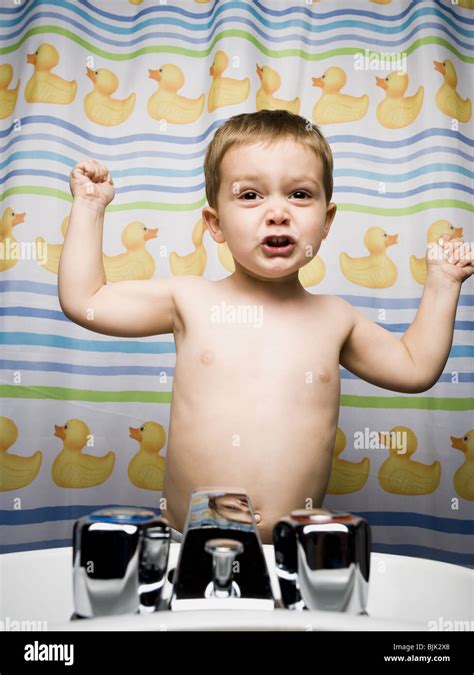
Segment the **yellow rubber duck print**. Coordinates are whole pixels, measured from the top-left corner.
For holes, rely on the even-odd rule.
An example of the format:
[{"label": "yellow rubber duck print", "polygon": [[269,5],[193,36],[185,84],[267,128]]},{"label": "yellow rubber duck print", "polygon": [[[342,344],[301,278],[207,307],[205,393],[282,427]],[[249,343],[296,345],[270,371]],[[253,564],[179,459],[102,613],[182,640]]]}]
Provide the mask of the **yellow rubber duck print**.
[{"label": "yellow rubber duck print", "polygon": [[35,479],[39,472],[42,461],[42,452],[38,450],[31,456],[25,456],[8,454],[8,449],[16,443],[18,436],[18,429],[16,424],[10,419],[6,417],[0,417],[0,492],[20,489],[28,485]]},{"label": "yellow rubber duck print", "polygon": [[54,425],[55,431],[54,435],[63,440],[63,448],[54,461],[52,468],[52,479],[57,486],[65,488],[88,488],[102,484],[109,478],[113,470],[115,461],[115,454],[111,451],[100,457],[82,453],[82,449],[86,446],[90,434],[88,426],[81,419],[71,419],[63,426]]},{"label": "yellow rubber duck print", "polygon": [[369,103],[369,99],[368,95],[364,95],[357,97],[340,93],[341,88],[347,83],[347,77],[345,72],[342,68],[333,66],[327,69],[321,77],[312,77],[312,85],[315,87],[321,87],[323,91],[322,95],[313,107],[312,116],[314,121],[318,124],[330,124],[348,122],[362,119],[367,114]]},{"label": "yellow rubber duck print", "polygon": [[137,440],[140,444],[140,449],[130,462],[128,468],[128,477],[131,483],[139,488],[150,490],[163,490],[163,481],[166,459],[158,454],[164,446],[166,441],[166,433],[161,424],[151,421],[147,421],[139,428],[129,427],[129,437]]},{"label": "yellow rubber duck print", "polygon": [[300,98],[297,97],[292,100],[286,100],[274,97],[273,94],[281,88],[281,79],[277,71],[267,66],[260,67],[257,63],[256,68],[257,74],[261,81],[261,86],[256,95],[256,111],[264,109],[275,110],[287,110],[292,113],[299,114],[300,106]]},{"label": "yellow rubber duck print", "polygon": [[335,443],[333,454],[332,469],[329,483],[327,491],[328,494],[346,494],[359,491],[363,488],[368,478],[370,467],[370,461],[366,456],[358,462],[353,462],[338,458],[346,446],[346,435],[340,427],[337,427]]},{"label": "yellow rubber duck print", "polygon": [[470,121],[472,113],[472,104],[470,99],[464,99],[457,93],[456,88],[458,81],[456,70],[451,60],[447,59],[443,62],[433,61],[435,70],[441,73],[444,78],[444,82],[438,90],[436,94],[435,101],[437,106],[441,112],[451,118],[457,119],[459,122],[466,123]]},{"label": "yellow rubber duck print", "polygon": [[456,5],[462,8],[467,9],[474,9],[474,0],[457,0]]},{"label": "yellow rubber duck print", "polygon": [[87,67],[86,74],[92,82],[94,86],[93,91],[87,94],[84,99],[84,112],[91,121],[103,126],[115,126],[122,123],[128,119],[133,111],[136,99],[136,93],[131,93],[125,100],[113,99],[112,95],[118,88],[120,83],[118,77],[111,71],[105,68],[101,68],[94,70]]},{"label": "yellow rubber duck print", "polygon": [[130,4],[135,5],[139,5],[144,1],[142,0],[128,0]]},{"label": "yellow rubber duck print", "polygon": [[35,72],[29,80],[25,89],[25,100],[29,103],[69,104],[74,100],[77,90],[77,83],[75,80],[67,81],[55,74],[48,72],[60,62],[59,53],[53,45],[43,43],[38,48],[35,53],[27,54],[27,63],[34,64],[35,68]]},{"label": "yellow rubber duck print", "polygon": [[[463,228],[455,227],[447,220],[437,220],[428,228],[427,237],[428,244],[438,242],[439,238],[444,234],[449,234],[453,237],[463,237]],[[411,255],[409,260],[410,268],[413,278],[420,284],[425,284],[427,276],[427,270],[426,255],[422,258],[417,258],[413,255]]]},{"label": "yellow rubber duck print", "polygon": [[[59,262],[62,250],[63,244],[47,244],[43,237],[37,237],[35,241],[37,248],[37,257],[41,266],[46,270],[57,275],[59,267]],[[66,216],[63,220],[61,226],[61,232],[64,240],[66,235],[69,222],[69,216]],[[44,256],[44,261],[41,261],[42,256]]]},{"label": "yellow rubber duck print", "polygon": [[8,90],[8,86],[11,82],[13,78],[13,67],[9,64],[0,64],[0,119],[4,119],[13,114],[19,90],[20,80],[18,80],[17,87]]},{"label": "yellow rubber duck print", "polygon": [[350,281],[358,285],[371,288],[386,288],[392,286],[396,281],[398,274],[397,268],[393,261],[389,258],[386,252],[387,247],[398,243],[398,235],[388,235],[382,227],[374,226],[367,229],[364,235],[364,244],[371,254],[368,256],[355,258],[342,251],[340,255],[340,267],[345,277]]},{"label": "yellow rubber duck print", "polygon": [[15,254],[15,249],[18,243],[12,232],[13,228],[17,225],[24,222],[26,213],[16,213],[12,208],[8,207],[4,211],[0,225],[0,272],[8,270],[15,266],[18,260]]},{"label": "yellow rubber duck print", "polygon": [[411,96],[404,96],[409,84],[409,79],[406,73],[392,72],[384,78],[376,77],[377,86],[381,87],[386,92],[386,96],[377,107],[376,115],[379,122],[383,127],[392,129],[405,127],[413,123],[420,112],[422,106],[424,95],[424,90],[423,85],[419,87],[415,95]]},{"label": "yellow rubber duck print", "polygon": [[191,99],[177,94],[177,91],[182,88],[185,82],[185,78],[181,69],[177,66],[173,64],[166,64],[157,70],[149,69],[149,78],[158,82],[158,90],[149,98],[147,106],[148,114],[154,119],[159,121],[164,120],[174,124],[187,124],[195,122],[201,115],[204,109],[205,95],[201,94],[197,99]]},{"label": "yellow rubber duck print", "polygon": [[465,457],[465,461],[457,470],[453,477],[453,481],[456,492],[464,499],[474,501],[474,429],[470,429],[464,436],[459,438],[451,436],[451,447],[464,453]]},{"label": "yellow rubber duck print", "polygon": [[158,228],[149,228],[139,221],[133,221],[124,228],[121,238],[122,243],[126,249],[126,252],[113,256],[109,256],[103,253],[103,262],[107,280],[109,282],[113,282],[125,280],[142,280],[151,279],[155,273],[156,269],[156,264],[154,258],[145,248],[146,242],[157,237]]},{"label": "yellow rubber duck print", "polygon": [[235,271],[235,266],[234,262],[233,257],[226,242],[217,244],[217,248],[218,258],[223,267],[229,272],[232,273]]},{"label": "yellow rubber duck print", "polygon": [[201,276],[205,270],[207,262],[207,253],[203,243],[203,237],[207,228],[201,218],[193,228],[192,235],[192,240],[195,250],[187,255],[181,256],[175,252],[171,252],[169,261],[171,270],[174,275],[188,275]]},{"label": "yellow rubber duck print", "polygon": [[301,268],[299,269],[298,276],[300,282],[305,289],[319,284],[323,279],[325,275],[326,267],[325,263],[319,255],[316,255],[311,261]]},{"label": "yellow rubber duck print", "polygon": [[218,108],[230,105],[235,105],[244,101],[248,98],[250,89],[250,78],[238,79],[221,76],[228,66],[229,60],[227,55],[224,51],[218,50],[215,55],[213,63],[210,68],[210,74],[213,79],[210,89],[208,99],[208,112],[212,112]]},{"label": "yellow rubber duck print", "polygon": [[382,488],[387,492],[395,494],[411,496],[429,494],[435,491],[439,485],[441,474],[441,465],[437,460],[430,465],[423,464],[411,459],[417,448],[417,438],[411,429],[403,426],[396,426],[391,429],[389,437],[385,432],[380,434],[381,445],[389,449],[389,457],[382,464],[379,471],[379,481]]}]

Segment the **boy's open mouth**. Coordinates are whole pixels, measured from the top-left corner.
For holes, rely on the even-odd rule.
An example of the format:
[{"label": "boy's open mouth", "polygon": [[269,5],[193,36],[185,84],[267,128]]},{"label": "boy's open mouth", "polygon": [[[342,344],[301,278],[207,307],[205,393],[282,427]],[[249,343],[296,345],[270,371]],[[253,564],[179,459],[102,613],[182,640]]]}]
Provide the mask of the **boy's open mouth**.
[{"label": "boy's open mouth", "polygon": [[264,252],[270,255],[289,255],[293,250],[295,246],[295,242],[291,237],[284,235],[279,236],[269,235],[263,240],[262,245]]}]

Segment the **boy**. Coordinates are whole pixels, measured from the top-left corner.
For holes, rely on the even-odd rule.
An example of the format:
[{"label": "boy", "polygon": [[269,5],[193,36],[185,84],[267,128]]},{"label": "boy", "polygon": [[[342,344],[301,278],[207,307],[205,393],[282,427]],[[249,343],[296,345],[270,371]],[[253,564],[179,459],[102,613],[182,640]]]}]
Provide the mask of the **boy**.
[{"label": "boy", "polygon": [[[405,393],[421,393],[434,385],[442,372],[451,347],[456,308],[462,282],[474,272],[469,247],[447,235],[429,251],[427,280],[415,319],[401,340],[366,318],[340,297],[307,292],[298,281],[298,270],[315,257],[333,222],[337,205],[331,202],[333,161],[330,147],[316,126],[285,110],[236,115],[220,127],[209,145],[204,164],[208,205],[201,214],[214,241],[227,243],[235,261],[235,273],[217,282],[197,276],[107,283],[102,262],[102,232],[105,206],[114,198],[114,185],[106,167],[91,158],[75,165],[69,182],[74,199],[59,268],[59,300],[64,313],[74,322],[96,332],[115,336],[134,337],[173,333],[176,344],[176,362],[163,495],[166,499],[164,514],[173,528],[183,531],[191,491],[202,486],[238,486],[249,494],[263,543],[271,543],[274,523],[292,509],[321,506],[329,479],[339,411],[339,364],[377,386]],[[258,305],[262,319],[258,324],[216,320],[216,309],[224,303],[238,314],[241,306]]]}]

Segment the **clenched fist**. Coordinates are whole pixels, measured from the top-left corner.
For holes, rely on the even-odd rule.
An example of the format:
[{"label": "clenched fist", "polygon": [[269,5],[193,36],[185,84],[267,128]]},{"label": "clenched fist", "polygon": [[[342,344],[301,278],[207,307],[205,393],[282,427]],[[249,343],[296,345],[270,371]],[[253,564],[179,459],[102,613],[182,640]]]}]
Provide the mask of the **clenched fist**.
[{"label": "clenched fist", "polygon": [[104,208],[113,200],[115,194],[115,190],[113,182],[107,168],[95,159],[90,158],[81,161],[72,169],[70,176],[70,186],[71,192],[74,198],[78,198],[85,199]]}]

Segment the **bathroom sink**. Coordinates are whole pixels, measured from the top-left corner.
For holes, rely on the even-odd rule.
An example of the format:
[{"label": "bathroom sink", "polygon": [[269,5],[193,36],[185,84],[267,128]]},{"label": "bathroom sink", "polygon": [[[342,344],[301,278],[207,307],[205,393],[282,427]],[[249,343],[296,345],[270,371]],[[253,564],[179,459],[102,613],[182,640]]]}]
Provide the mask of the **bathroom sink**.
[{"label": "bathroom sink", "polygon": [[[0,618],[5,630],[108,630],[301,630],[417,630],[453,630],[457,624],[468,630],[473,628],[474,585],[474,571],[464,567],[418,558],[372,553],[368,605],[368,616],[352,616],[344,613],[279,609],[272,610],[232,609],[208,609],[196,611],[162,611],[149,614],[126,615],[70,621],[73,610],[72,579],[72,547],[6,554],[0,556]],[[274,552],[272,544],[263,546],[275,597],[280,595],[275,571]],[[169,569],[174,568],[177,562],[180,544],[173,542],[170,546]],[[171,587],[168,581],[163,594],[169,594]]]}]

